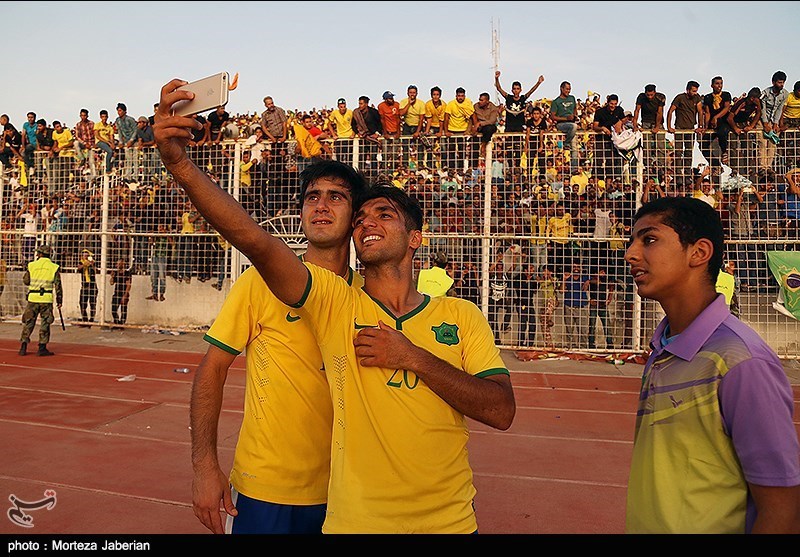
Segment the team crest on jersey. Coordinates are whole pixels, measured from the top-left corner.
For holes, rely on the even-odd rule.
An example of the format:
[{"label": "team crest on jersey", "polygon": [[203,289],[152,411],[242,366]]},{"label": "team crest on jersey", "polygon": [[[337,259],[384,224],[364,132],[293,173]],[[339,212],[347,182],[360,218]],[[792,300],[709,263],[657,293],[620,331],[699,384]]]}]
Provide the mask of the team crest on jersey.
[{"label": "team crest on jersey", "polygon": [[448,324],[443,322],[441,325],[432,327],[432,330],[435,334],[436,341],[442,344],[449,345],[447,346],[459,344],[458,331],[458,326],[456,325]]}]

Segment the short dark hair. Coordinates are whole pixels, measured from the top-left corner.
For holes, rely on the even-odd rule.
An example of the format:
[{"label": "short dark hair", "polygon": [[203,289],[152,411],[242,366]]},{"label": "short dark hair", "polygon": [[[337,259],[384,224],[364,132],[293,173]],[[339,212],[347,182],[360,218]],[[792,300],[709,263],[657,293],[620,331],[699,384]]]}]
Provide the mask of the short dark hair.
[{"label": "short dark hair", "polygon": [[89,113],[88,109],[82,108],[79,112],[80,114],[84,114],[84,113],[88,115]]},{"label": "short dark hair", "polygon": [[422,231],[423,219],[423,212],[419,202],[416,198],[411,196],[404,190],[390,184],[383,184],[379,183],[371,186],[364,191],[364,195],[359,197],[357,201],[354,205],[353,212],[354,216],[364,203],[370,200],[382,198],[386,199],[394,205],[403,215],[405,222],[407,231],[418,230]]},{"label": "short dark hair", "polygon": [[27,116],[33,116],[35,120],[36,118],[36,113],[34,112],[29,112],[28,111]]},{"label": "short dark hair", "polygon": [[364,95],[360,96],[358,100],[361,101],[365,101],[363,102],[369,103],[369,97],[368,97]]},{"label": "short dark hair", "polygon": [[522,88],[522,85],[520,81],[514,81],[512,84],[512,89],[515,86],[520,86],[518,87]]},{"label": "short dark hair", "polygon": [[656,85],[654,84],[649,84],[645,86],[645,92],[652,92],[656,91]]},{"label": "short dark hair", "polygon": [[611,94],[607,96],[607,101],[611,101],[614,100],[618,101],[619,99],[618,95],[614,94]]},{"label": "short dark hair", "polygon": [[787,77],[786,73],[782,71],[778,71],[773,74],[772,78],[772,82],[781,81],[786,81]]},{"label": "short dark hair", "polygon": [[697,81],[691,80],[690,79],[687,83],[686,88],[687,90],[694,87],[700,88],[700,84]]},{"label": "short dark hair", "polygon": [[108,115],[108,111],[104,109],[103,109],[101,110],[100,110],[99,114],[102,115]]},{"label": "short dark hair", "polygon": [[481,99],[485,97],[487,99],[491,98],[490,97],[489,93],[485,92],[484,92],[479,95],[479,99]]},{"label": "short dark hair", "polygon": [[466,93],[465,89],[462,87],[457,87],[455,91],[456,94],[462,93]]},{"label": "short dark hair", "polygon": [[367,188],[367,182],[362,172],[349,165],[339,161],[327,159],[322,159],[309,165],[301,172],[300,177],[301,188],[299,199],[299,207],[302,209],[306,192],[308,188],[314,184],[317,180],[324,178],[341,181],[344,184],[349,187],[351,193],[353,209],[354,211],[358,199],[362,196]]},{"label": "short dark hair", "polygon": [[435,86],[430,89],[431,95],[435,92],[439,92],[441,95],[442,91],[441,88],[437,87],[439,86]]},{"label": "short dark hair", "polygon": [[633,223],[646,215],[659,215],[663,223],[671,228],[677,233],[681,245],[685,247],[703,238],[710,240],[713,246],[713,254],[708,264],[707,271],[712,283],[716,284],[717,277],[724,258],[724,229],[718,212],[706,202],[698,198],[688,197],[674,197],[668,196],[655,199],[641,206],[634,216]]}]

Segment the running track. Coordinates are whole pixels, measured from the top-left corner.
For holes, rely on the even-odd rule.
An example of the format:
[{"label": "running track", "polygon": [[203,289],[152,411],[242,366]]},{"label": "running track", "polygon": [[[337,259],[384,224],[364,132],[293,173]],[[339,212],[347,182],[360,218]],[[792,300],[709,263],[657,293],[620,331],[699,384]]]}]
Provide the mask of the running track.
[{"label": "running track", "polygon": [[[25,502],[42,500],[47,489],[58,493],[54,508],[31,511],[33,528],[22,528],[10,520],[5,511],[0,519],[0,534],[207,534],[191,510],[191,475],[188,406],[192,377],[202,354],[126,347],[51,343],[57,357],[17,356],[18,342],[0,338],[0,429],[5,447],[0,453],[0,500],[6,502],[11,495]],[[623,533],[626,486],[639,378],[512,370],[517,402],[515,423],[504,433],[471,421],[470,453],[477,491],[476,504],[480,533],[567,534],[571,533]],[[220,423],[219,444],[222,469],[230,467],[239,424],[244,386],[244,358],[236,359],[228,378]],[[189,367],[188,375],[172,371],[178,367]],[[800,388],[795,384],[796,417]],[[117,380],[135,374],[133,382]]]}]

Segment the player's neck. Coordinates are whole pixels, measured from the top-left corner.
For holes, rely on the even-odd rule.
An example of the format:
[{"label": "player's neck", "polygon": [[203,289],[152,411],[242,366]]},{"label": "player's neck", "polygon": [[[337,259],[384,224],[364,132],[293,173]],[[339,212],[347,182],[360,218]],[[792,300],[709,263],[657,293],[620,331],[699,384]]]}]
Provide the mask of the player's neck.
[{"label": "player's neck", "polygon": [[395,316],[402,316],[417,308],[424,298],[416,289],[412,270],[410,266],[390,264],[366,267],[364,273],[364,290],[374,299],[378,301]]},{"label": "player's neck", "polygon": [[302,259],[305,261],[329,270],[344,278],[349,275],[350,250],[349,245],[346,245],[334,248],[320,248],[310,245]]}]

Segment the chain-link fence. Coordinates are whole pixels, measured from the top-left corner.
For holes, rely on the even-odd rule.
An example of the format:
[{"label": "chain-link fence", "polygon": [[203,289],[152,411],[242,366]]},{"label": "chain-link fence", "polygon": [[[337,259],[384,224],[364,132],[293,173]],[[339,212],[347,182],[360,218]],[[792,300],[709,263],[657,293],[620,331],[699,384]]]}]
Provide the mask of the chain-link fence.
[{"label": "chain-link fence", "polygon": [[[777,145],[758,131],[729,137],[724,150],[716,137],[697,137],[694,132],[658,133],[644,131],[639,146],[620,152],[607,137],[580,130],[569,144],[563,134],[496,134],[488,144],[470,136],[428,136],[377,141],[339,140],[332,142],[331,156],[360,168],[370,180],[394,183],[418,197],[425,213],[424,243],[415,260],[418,269],[430,266],[433,255],[446,254],[448,272],[455,280],[452,294],[474,301],[488,317],[501,347],[567,350],[642,352],[661,314],[659,305],[639,299],[623,258],[633,215],[643,201],[659,195],[691,195],[705,199],[719,210],[728,232],[726,263],[737,282],[732,310],[761,333],[781,356],[799,355],[797,311],[783,297],[767,254],[785,255],[789,274],[798,249],[798,198],[792,176],[799,162],[797,130],[788,130]],[[211,324],[231,284],[249,263],[209,227],[161,165],[156,149],[118,151],[115,168],[105,173],[104,152],[87,161],[51,159],[37,151],[32,172],[4,171],[1,190],[0,313],[4,319],[18,319],[24,306],[23,271],[38,244],[49,243],[63,272],[65,319],[79,325],[84,318],[101,324],[170,329],[200,329]],[[252,218],[302,252],[304,246],[297,203],[300,170],[309,162],[295,155],[294,141],[271,145],[243,139],[190,149],[190,155],[209,176],[241,202]],[[90,252],[94,259],[91,272],[80,260]],[[97,283],[95,299],[87,294],[86,281]],[[122,299],[127,300],[124,324],[120,316]]]}]

